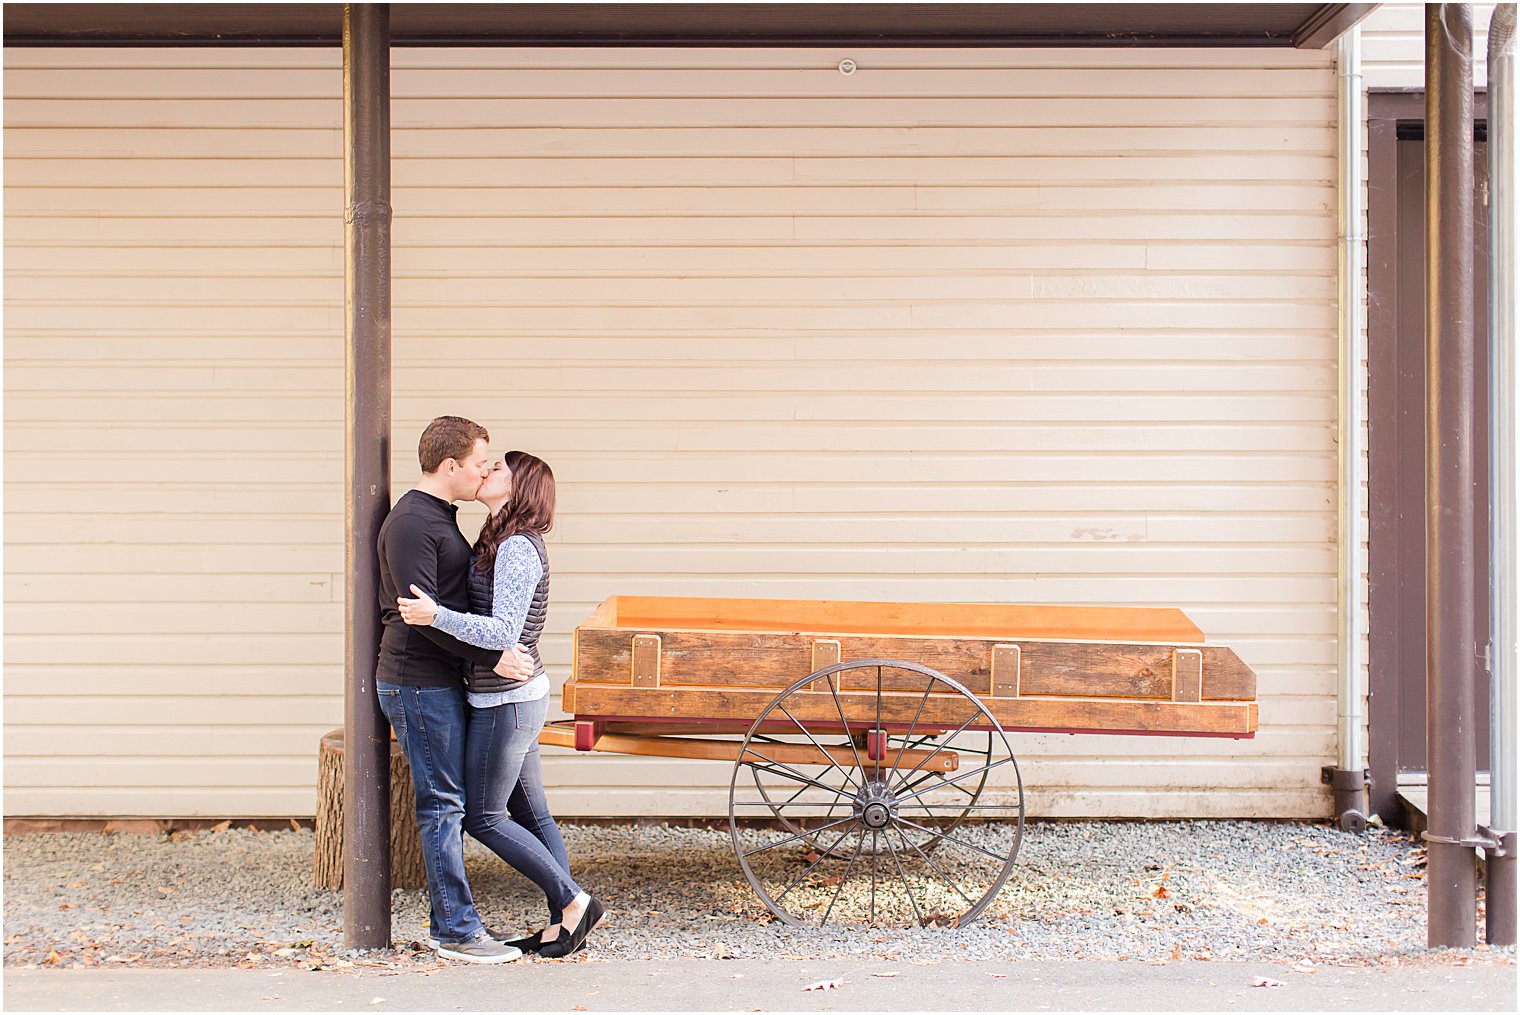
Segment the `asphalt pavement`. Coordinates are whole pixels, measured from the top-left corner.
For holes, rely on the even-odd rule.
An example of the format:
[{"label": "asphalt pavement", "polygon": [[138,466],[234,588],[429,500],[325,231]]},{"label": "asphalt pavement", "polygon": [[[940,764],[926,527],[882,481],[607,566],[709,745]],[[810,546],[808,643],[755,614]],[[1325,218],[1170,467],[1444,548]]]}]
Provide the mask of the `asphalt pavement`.
[{"label": "asphalt pavement", "polygon": [[1214,1011],[1515,1011],[1517,1006],[1517,969],[1511,962],[1436,955],[1420,962],[1378,966],[1322,967],[1306,972],[1280,963],[1183,961],[1163,964],[1113,961],[938,962],[932,963],[788,960],[648,960],[521,962],[498,966],[455,965],[427,971],[324,971],[206,968],[164,969],[6,969],[4,1006],[7,1011],[657,1011]]}]

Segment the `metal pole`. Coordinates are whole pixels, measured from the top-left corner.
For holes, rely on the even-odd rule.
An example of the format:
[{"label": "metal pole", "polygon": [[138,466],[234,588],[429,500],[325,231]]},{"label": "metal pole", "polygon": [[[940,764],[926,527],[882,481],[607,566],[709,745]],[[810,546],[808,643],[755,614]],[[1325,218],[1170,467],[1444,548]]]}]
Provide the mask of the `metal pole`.
[{"label": "metal pole", "polygon": [[1473,165],[1473,92],[1470,8],[1465,4],[1426,4],[1426,308],[1427,556],[1428,832],[1428,944],[1432,947],[1472,948],[1476,938],[1475,675],[1478,660],[1474,546],[1474,454]]},{"label": "metal pole", "polygon": [[1490,652],[1491,794],[1490,837],[1497,841],[1485,849],[1487,864],[1486,942],[1495,945],[1516,944],[1516,682],[1520,667],[1520,615],[1520,526],[1517,522],[1516,486],[1520,463],[1517,457],[1516,390],[1520,385],[1516,354],[1517,304],[1515,246],[1519,217],[1515,189],[1515,148],[1517,121],[1514,88],[1516,41],[1516,4],[1495,5],[1488,36],[1489,260],[1490,470],[1491,648]]},{"label": "metal pole", "polygon": [[390,367],[390,288],[389,7],[382,4],[348,4],[343,9],[345,184],[346,475],[346,646],[344,828],[344,939],[349,948],[384,948],[390,945],[391,907],[389,727],[378,705],[374,678],[381,630],[378,603],[377,532],[389,509]]},{"label": "metal pole", "polygon": [[1343,830],[1360,832],[1366,828],[1368,775],[1363,737],[1365,691],[1361,583],[1365,568],[1362,486],[1362,462],[1365,449],[1361,380],[1363,363],[1366,359],[1363,309],[1365,249],[1365,207],[1362,201],[1362,130],[1365,119],[1362,84],[1360,28],[1351,28],[1337,43],[1338,99],[1339,373],[1338,440],[1339,489],[1338,506],[1338,766],[1322,768],[1322,779],[1332,787],[1335,819]]}]

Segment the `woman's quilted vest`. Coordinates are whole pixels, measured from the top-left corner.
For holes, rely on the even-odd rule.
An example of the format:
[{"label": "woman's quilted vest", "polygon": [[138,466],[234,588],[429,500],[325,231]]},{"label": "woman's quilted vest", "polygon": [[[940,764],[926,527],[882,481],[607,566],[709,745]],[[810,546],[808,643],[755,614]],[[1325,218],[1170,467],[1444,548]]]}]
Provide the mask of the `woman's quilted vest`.
[{"label": "woman's quilted vest", "polygon": [[[534,592],[518,642],[531,654],[535,665],[534,677],[544,675],[545,671],[539,655],[538,641],[546,622],[550,583],[550,568],[545,546],[541,536],[535,532],[521,532],[532,544],[542,562],[543,574]],[[469,575],[470,613],[488,616],[493,613],[494,595],[494,574],[481,572],[472,566]],[[488,666],[476,663],[467,677],[466,684],[469,691],[479,693],[490,693],[523,687],[522,682],[510,682],[500,677]],[[498,554],[505,552],[505,542],[498,549]]]}]

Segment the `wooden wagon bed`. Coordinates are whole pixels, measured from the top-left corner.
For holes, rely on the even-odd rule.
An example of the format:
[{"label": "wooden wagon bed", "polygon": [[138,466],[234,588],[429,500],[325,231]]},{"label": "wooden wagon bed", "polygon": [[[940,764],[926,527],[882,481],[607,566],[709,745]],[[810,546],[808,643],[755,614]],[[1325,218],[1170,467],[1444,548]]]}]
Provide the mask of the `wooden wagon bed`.
[{"label": "wooden wagon bed", "polygon": [[[573,675],[564,688],[564,708],[577,718],[575,747],[587,751],[601,736],[743,731],[781,689],[832,664],[859,659],[911,660],[947,675],[983,702],[1005,731],[1252,737],[1257,729],[1256,676],[1228,647],[1204,644],[1201,630],[1177,609],[638,597],[610,597],[575,631]],[[890,672],[874,676],[843,672],[834,690],[819,685],[812,700],[804,696],[797,719],[827,722],[837,715],[837,694],[853,724],[865,698],[876,708],[876,679],[884,682],[878,726],[888,730],[908,724],[919,705],[916,690],[924,685]],[[924,723],[960,721],[946,711],[954,704],[935,695],[919,716]],[[893,680],[906,680],[895,695]]]}]

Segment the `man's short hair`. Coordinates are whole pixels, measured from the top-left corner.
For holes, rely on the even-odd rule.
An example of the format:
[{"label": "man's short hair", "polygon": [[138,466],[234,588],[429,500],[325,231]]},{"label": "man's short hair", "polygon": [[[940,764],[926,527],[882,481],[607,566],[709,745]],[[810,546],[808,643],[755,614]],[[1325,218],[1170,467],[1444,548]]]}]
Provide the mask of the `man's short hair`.
[{"label": "man's short hair", "polygon": [[489,433],[484,427],[470,420],[455,416],[440,416],[432,421],[422,433],[418,447],[419,463],[424,474],[434,473],[446,459],[462,460],[470,454],[477,440],[489,441]]}]

